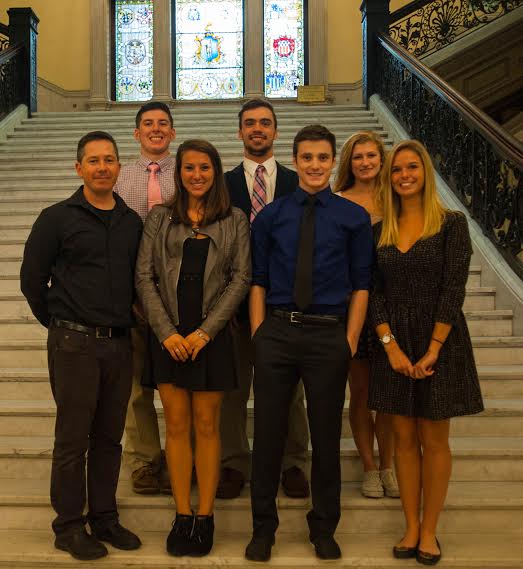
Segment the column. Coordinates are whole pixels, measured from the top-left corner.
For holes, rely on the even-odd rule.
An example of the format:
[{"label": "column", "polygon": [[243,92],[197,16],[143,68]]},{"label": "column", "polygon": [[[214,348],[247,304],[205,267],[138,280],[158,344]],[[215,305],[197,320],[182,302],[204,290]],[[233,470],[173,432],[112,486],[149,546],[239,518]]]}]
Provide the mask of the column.
[{"label": "column", "polygon": [[327,0],[309,0],[308,5],[308,51],[309,73],[309,85],[325,85],[326,92],[328,85],[328,56],[327,33]]},{"label": "column", "polygon": [[245,0],[245,20],[244,36],[245,40],[244,45],[244,94],[245,98],[264,97],[264,61],[263,38],[263,0]]},{"label": "column", "polygon": [[90,52],[91,56],[90,69],[90,97],[87,103],[89,110],[107,110],[110,106],[111,97],[110,80],[111,76],[110,55],[110,18],[111,0],[90,0]]},{"label": "column", "polygon": [[18,44],[23,44],[26,54],[26,65],[18,67],[17,85],[22,87],[22,100],[17,102],[26,104],[30,113],[37,111],[37,31],[39,20],[31,8],[11,8],[7,10],[9,19],[9,45],[12,47]]},{"label": "column", "polygon": [[362,13],[363,58],[363,100],[367,106],[370,97],[375,91],[377,60],[376,34],[381,33],[388,33],[389,23],[389,0],[363,0],[360,9]]},{"label": "column", "polygon": [[155,0],[153,10],[153,99],[168,103],[172,102],[173,95],[172,90],[172,76],[173,70],[171,32],[171,23],[172,19],[171,8],[171,0]]}]

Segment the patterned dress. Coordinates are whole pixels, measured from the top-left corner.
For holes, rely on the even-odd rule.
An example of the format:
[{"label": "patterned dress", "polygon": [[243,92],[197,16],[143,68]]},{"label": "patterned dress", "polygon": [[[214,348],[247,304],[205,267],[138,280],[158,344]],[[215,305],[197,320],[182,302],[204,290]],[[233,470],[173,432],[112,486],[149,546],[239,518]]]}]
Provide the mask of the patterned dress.
[{"label": "patterned dress", "polygon": [[[427,239],[417,241],[405,254],[394,246],[378,248],[374,288],[370,298],[369,317],[373,328],[387,321],[399,345],[413,364],[425,354],[430,342],[435,321],[452,325],[451,331],[441,350],[432,376],[423,379],[415,380],[393,371],[383,348],[375,336],[371,358],[371,374],[368,407],[386,413],[437,420],[481,412],[483,405],[470,337],[462,309],[469,266],[472,251],[466,218],[460,212],[448,212],[439,233]],[[378,242],[382,225],[377,224],[374,238]]]}]

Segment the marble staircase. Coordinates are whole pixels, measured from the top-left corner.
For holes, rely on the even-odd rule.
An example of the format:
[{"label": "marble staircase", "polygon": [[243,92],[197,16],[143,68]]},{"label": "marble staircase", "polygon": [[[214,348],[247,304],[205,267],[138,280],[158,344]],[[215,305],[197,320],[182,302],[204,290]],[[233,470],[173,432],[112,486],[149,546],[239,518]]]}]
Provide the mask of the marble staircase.
[{"label": "marble staircase", "polygon": [[[123,467],[118,493],[122,521],[141,535],[145,546],[137,552],[112,551],[104,560],[81,564],[53,547],[50,526],[53,513],[48,500],[54,413],[46,366],[46,332],[35,320],[19,291],[19,272],[24,242],[38,213],[44,207],[70,195],[80,183],[73,168],[77,140],[89,130],[104,129],[115,135],[124,164],[135,157],[139,148],[132,137],[134,111],[38,114],[22,123],[0,148],[0,569],[22,568],[103,567],[119,568],[140,566],[149,569],[173,567],[248,567],[243,555],[251,524],[248,490],[238,500],[216,502],[217,543],[211,555],[203,559],[173,559],[164,552],[164,541],[175,512],[170,496],[137,496],[130,491],[129,472]],[[523,560],[523,338],[513,335],[513,310],[496,308],[496,288],[482,285],[482,267],[474,264],[470,269],[465,308],[479,370],[487,410],[479,416],[457,418],[452,425],[451,445],[454,453],[453,475],[446,508],[440,523],[440,540],[445,554],[440,566],[450,568],[522,568]],[[336,566],[373,569],[402,568],[408,564],[393,559],[389,550],[402,531],[402,516],[398,499],[368,500],[359,495],[360,465],[345,417],[342,442],[343,510],[338,536],[345,557]],[[378,130],[389,147],[392,139],[373,114],[362,107],[334,106],[306,107],[290,104],[276,106],[280,125],[275,155],[284,164],[291,165],[291,138],[302,125],[320,122],[336,133],[339,145],[353,132],[363,129]],[[241,160],[242,146],[237,137],[237,105],[178,106],[174,113],[177,143],[192,137],[207,138],[219,148],[226,171]],[[271,565],[288,568],[321,566],[307,540],[306,515],[308,500],[290,500],[282,495],[279,499],[281,523]],[[252,400],[249,405],[249,433],[252,429]],[[158,411],[163,432],[163,412],[158,401]]]}]

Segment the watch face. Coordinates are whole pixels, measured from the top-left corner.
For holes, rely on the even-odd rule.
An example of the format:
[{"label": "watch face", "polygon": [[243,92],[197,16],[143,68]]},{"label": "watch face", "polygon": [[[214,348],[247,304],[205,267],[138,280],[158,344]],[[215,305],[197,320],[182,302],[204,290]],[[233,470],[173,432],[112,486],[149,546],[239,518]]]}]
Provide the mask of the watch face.
[{"label": "watch face", "polygon": [[383,344],[387,344],[390,343],[391,339],[391,336],[389,334],[385,334],[382,338],[381,340]]}]

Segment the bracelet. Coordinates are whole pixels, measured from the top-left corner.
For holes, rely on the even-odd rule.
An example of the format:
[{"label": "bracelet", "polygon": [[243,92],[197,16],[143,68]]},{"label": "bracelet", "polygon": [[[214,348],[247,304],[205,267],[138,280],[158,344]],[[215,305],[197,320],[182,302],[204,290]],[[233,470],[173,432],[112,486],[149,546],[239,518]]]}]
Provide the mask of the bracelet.
[{"label": "bracelet", "polygon": [[431,340],[435,341],[440,344],[443,345],[444,345],[444,342],[434,337],[431,337]]},{"label": "bracelet", "polygon": [[200,338],[206,342],[207,344],[209,341],[209,340],[208,336],[204,334],[204,332],[200,329],[199,328],[195,330],[195,332],[199,338]]}]

